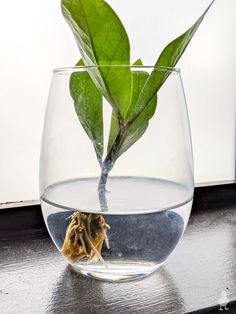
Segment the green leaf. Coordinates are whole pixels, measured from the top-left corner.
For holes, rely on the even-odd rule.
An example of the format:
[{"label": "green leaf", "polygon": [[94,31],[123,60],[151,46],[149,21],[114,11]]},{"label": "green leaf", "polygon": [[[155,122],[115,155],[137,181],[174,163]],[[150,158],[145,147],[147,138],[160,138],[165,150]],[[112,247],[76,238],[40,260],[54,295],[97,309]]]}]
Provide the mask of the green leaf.
[{"label": "green leaf", "polygon": [[119,133],[119,124],[117,116],[115,112],[113,110],[112,113],[110,126],[109,137],[108,142],[107,153],[111,150],[112,146],[114,143],[116,138]]},{"label": "green leaf", "polygon": [[180,59],[191,40],[204,18],[207,13],[214,2],[215,0],[211,2],[211,3],[205,11],[196,22],[193,26],[189,28],[186,32],[174,40],[166,46],[164,50],[163,50],[156,63],[156,66],[167,66],[174,67]]},{"label": "green leaf", "polygon": [[[127,110],[126,115],[127,117],[128,112],[131,111],[131,107],[133,107],[138,97],[138,95],[140,91],[144,84],[140,85],[140,84],[138,81],[139,77],[141,77],[143,72],[140,72],[141,73],[139,76],[139,72],[135,72],[132,72],[132,94],[129,106]],[[112,113],[110,129],[108,145],[108,153],[111,148],[119,132],[119,123],[118,118],[115,112],[113,111]],[[135,61],[133,65],[142,65],[142,63],[141,59],[139,59]],[[146,81],[146,76],[144,76],[145,78]]]},{"label": "green leaf", "polygon": [[142,66],[143,64],[141,59],[136,60],[133,64],[133,66]]},{"label": "green leaf", "polygon": [[[186,32],[171,42],[166,47],[162,52],[155,65],[155,66],[174,67],[177,63],[181,57],[191,40],[204,18],[206,14],[214,2],[214,0],[193,26],[189,28]],[[156,94],[160,88],[172,72],[171,70],[165,70],[164,68],[162,72],[160,69],[154,69],[146,82],[145,86],[141,92],[135,108],[132,119],[136,118],[145,108],[146,106]]]},{"label": "green leaf", "polygon": [[90,66],[95,65],[108,65],[108,66],[90,70],[90,74],[95,84],[106,98],[113,108],[121,120],[124,116],[131,97],[131,87],[132,81],[131,72],[129,67],[110,67],[110,65],[130,65],[130,46],[128,37],[124,27],[116,14],[108,4],[103,0],[62,0],[62,11],[65,18],[69,24],[74,34],[85,64]]},{"label": "green leaf", "polygon": [[135,69],[132,73],[133,82],[132,89],[132,96],[130,104],[125,117],[125,121],[129,121],[136,111],[136,107],[138,99],[143,88],[149,76],[149,74],[148,72],[140,71]]},{"label": "green leaf", "polygon": [[[142,113],[130,124],[127,125],[123,134],[122,135],[121,140],[117,148],[113,158],[114,161],[130,147],[143,135],[146,130],[148,126],[149,121],[153,115],[155,111],[157,103],[157,97],[153,97],[153,98]],[[129,109],[125,118],[127,120],[131,116],[135,110],[136,103],[137,105],[137,100],[143,87],[149,76],[147,72],[136,70],[135,69],[132,73],[133,80],[132,97]],[[113,111],[112,118],[109,139],[108,152],[109,152],[119,133],[119,127],[118,120],[116,116]],[[135,62],[134,66],[135,65],[143,65],[140,59]]]},{"label": "green leaf", "polygon": [[[80,122],[88,136],[91,140],[99,160],[101,160],[103,155],[103,119],[102,100],[102,96],[101,94],[93,82],[88,72],[84,71],[82,72],[78,71],[71,74],[70,81],[70,92],[72,97],[74,101],[74,106],[78,117]],[[78,61],[77,65],[83,65],[82,61]]]},{"label": "green leaf", "polygon": [[127,150],[136,142],[140,139],[145,132],[149,124],[149,121],[153,116],[155,112],[157,104],[157,96],[156,94],[153,98],[138,117],[132,122],[125,132],[119,145],[116,153],[114,156],[114,160],[115,160],[119,157]]},{"label": "green leaf", "polygon": [[[171,73],[173,71],[166,69],[154,69],[150,76],[144,74],[144,72],[132,72],[133,80],[133,87],[131,103],[125,117],[125,121],[127,121],[129,126],[123,135],[114,158],[115,160],[122,154],[142,136],[146,130],[150,119],[155,112],[157,103],[157,92]],[[157,66],[174,67],[184,52],[198,28],[214,1],[210,5],[194,25],[183,34],[169,44],[162,52],[155,65]],[[113,113],[112,120],[112,124],[109,141],[108,149],[111,149],[119,130],[118,120]],[[140,59],[135,62],[135,65],[143,65]]]}]

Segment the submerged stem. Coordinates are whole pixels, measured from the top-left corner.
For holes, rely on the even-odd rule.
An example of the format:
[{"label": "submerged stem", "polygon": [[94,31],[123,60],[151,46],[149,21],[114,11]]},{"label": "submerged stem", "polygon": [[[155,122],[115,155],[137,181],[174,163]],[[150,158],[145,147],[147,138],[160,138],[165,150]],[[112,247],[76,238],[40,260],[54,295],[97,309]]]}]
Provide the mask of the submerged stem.
[{"label": "submerged stem", "polygon": [[121,141],[127,127],[122,125],[121,127],[120,125],[120,129],[112,146],[110,150],[105,158],[103,162],[100,162],[101,169],[101,173],[99,182],[98,187],[98,194],[101,210],[102,211],[108,211],[108,206],[106,196],[106,185],[109,173],[113,167],[116,158],[116,154]]},{"label": "submerged stem", "polygon": [[102,211],[106,211],[108,210],[108,206],[106,196],[106,185],[109,172],[109,170],[105,168],[103,163],[98,188],[98,194],[101,210]]}]

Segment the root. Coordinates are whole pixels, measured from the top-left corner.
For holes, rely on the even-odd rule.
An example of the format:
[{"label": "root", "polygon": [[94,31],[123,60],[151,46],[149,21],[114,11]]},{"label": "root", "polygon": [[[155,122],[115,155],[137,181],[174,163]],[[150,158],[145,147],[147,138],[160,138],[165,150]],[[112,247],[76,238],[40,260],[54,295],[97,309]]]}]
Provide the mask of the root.
[{"label": "root", "polygon": [[78,211],[71,216],[71,221],[68,227],[63,245],[60,251],[72,262],[77,262],[84,258],[88,258],[88,263],[90,264],[99,261],[107,267],[105,262],[101,255],[102,248],[104,241],[107,248],[110,248],[107,234],[107,230],[111,228],[106,222],[104,218],[101,214],[94,214],[82,213]]}]

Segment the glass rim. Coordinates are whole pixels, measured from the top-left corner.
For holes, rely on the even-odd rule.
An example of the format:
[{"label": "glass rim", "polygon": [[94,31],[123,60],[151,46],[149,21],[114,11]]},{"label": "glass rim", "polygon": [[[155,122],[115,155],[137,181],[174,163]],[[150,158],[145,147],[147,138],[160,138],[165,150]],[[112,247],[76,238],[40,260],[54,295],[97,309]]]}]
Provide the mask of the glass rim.
[{"label": "glass rim", "polygon": [[164,66],[160,66],[140,65],[100,65],[84,66],[85,65],[81,66],[61,67],[53,69],[53,74],[64,74],[78,71],[83,69],[84,70],[93,69],[110,67],[114,68],[118,67],[116,68],[128,67],[132,69],[155,69],[161,72],[170,72],[173,74],[178,74],[181,72],[180,68],[174,67]]}]

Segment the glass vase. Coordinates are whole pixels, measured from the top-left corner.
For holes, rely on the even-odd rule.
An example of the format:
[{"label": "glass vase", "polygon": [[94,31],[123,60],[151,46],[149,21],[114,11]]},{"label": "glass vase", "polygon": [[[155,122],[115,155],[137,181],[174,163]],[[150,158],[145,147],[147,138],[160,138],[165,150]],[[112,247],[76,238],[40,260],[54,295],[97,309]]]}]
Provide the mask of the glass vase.
[{"label": "glass vase", "polygon": [[[99,72],[99,67],[81,67],[54,69],[45,118],[41,150],[40,171],[40,185],[41,205],[44,219],[51,237],[59,251],[76,271],[93,278],[111,281],[126,281],[145,277],[160,268],[173,251],[184,233],[190,214],[194,190],[192,153],[189,123],[183,87],[179,70],[175,68],[140,66],[128,67],[133,74],[141,71],[150,75],[153,71],[160,76],[166,75],[167,79],[158,91],[156,110],[141,136],[108,168],[103,168],[109,149],[108,145],[109,131],[111,124],[112,108],[106,96],[102,96],[103,141],[104,145],[103,156],[99,159],[84,124],[80,121],[70,90],[72,76],[83,72],[92,76]],[[112,65],[111,70],[118,75],[122,67]]]}]

